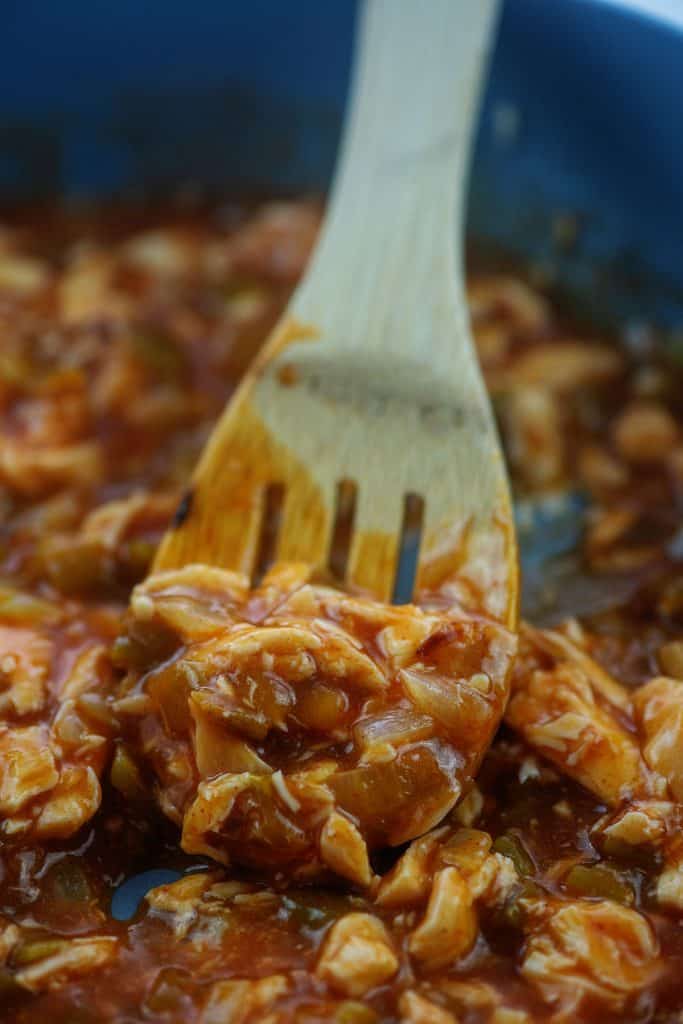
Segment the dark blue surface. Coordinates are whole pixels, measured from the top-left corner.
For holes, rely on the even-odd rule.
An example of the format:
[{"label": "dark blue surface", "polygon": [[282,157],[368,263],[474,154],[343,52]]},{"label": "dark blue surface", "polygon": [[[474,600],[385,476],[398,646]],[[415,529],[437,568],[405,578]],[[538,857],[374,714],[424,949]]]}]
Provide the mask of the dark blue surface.
[{"label": "dark blue surface", "polygon": [[[159,194],[165,188],[196,181],[218,190],[240,185],[286,188],[324,188],[331,174],[348,77],[355,4],[350,0],[251,0],[249,4],[220,0],[119,0],[115,5],[98,0],[3,0],[0,11],[0,197],[128,192]],[[540,258],[585,301],[605,313],[683,322],[683,250],[680,227],[683,210],[683,141],[680,131],[680,97],[683,93],[683,35],[665,23],[592,0],[507,0],[479,135],[470,207],[472,233],[528,257]],[[578,245],[565,252],[553,242],[552,221],[562,212],[578,213],[582,228]],[[495,131],[508,112],[517,111],[518,131],[512,135]]]},{"label": "dark blue surface", "polygon": [[[592,0],[512,0],[506,5],[481,128],[473,183],[471,219],[475,232],[554,263],[558,278],[601,305],[614,293],[619,299],[620,315],[648,318],[655,293],[659,318],[671,323],[683,320],[683,246],[678,228],[683,210],[683,140],[679,131],[683,73],[683,32],[643,15]],[[553,243],[550,222],[557,212],[579,213],[582,228],[579,248],[563,255]],[[519,111],[518,137],[509,145],[495,139],[493,111],[508,103]]]},{"label": "dark blue surface", "polygon": [[146,894],[153,888],[174,882],[182,877],[182,873],[174,870],[161,868],[146,871],[133,876],[119,885],[112,897],[110,911],[113,918],[117,920],[125,921],[133,918]]}]

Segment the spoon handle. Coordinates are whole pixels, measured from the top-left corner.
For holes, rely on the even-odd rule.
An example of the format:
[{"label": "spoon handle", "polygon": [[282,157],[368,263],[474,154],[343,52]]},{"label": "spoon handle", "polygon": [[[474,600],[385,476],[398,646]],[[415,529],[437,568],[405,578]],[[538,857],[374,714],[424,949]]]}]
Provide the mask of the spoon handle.
[{"label": "spoon handle", "polygon": [[293,309],[298,318],[320,326],[327,341],[350,356],[355,349],[412,363],[424,361],[425,352],[440,372],[455,372],[461,360],[453,336],[455,331],[466,345],[470,343],[464,291],[462,249],[467,172],[481,84],[495,23],[499,0],[366,0],[359,28],[359,46],[346,131],[328,215],[309,271],[295,297]]}]

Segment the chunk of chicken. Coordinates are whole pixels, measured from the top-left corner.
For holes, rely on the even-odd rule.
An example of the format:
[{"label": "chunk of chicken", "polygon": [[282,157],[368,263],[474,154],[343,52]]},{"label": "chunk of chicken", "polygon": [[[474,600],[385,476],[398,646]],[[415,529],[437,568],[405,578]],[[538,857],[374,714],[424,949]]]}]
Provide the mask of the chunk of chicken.
[{"label": "chunk of chicken", "polygon": [[105,965],[115,957],[119,946],[119,940],[112,936],[90,936],[65,940],[57,952],[40,959],[16,972],[16,982],[32,992],[59,988],[71,977],[79,978]]},{"label": "chunk of chicken", "polygon": [[562,635],[551,631],[544,632],[525,627],[521,655],[513,677],[513,690],[506,714],[506,721],[537,751],[608,804],[615,805],[625,798],[648,794],[650,781],[634,735],[627,727],[630,705],[626,693],[583,651]]},{"label": "chunk of chicken", "polygon": [[500,405],[509,458],[516,475],[529,488],[546,488],[559,483],[566,471],[566,446],[560,409],[554,395],[544,387],[521,387],[508,393]]},{"label": "chunk of chicken", "polygon": [[18,718],[38,712],[43,708],[46,698],[46,686],[52,658],[52,646],[44,632],[39,630],[0,624],[0,715],[11,713]]},{"label": "chunk of chicken", "polygon": [[44,727],[33,726],[14,730],[5,729],[0,737],[0,812],[6,819],[20,810],[34,798],[52,790],[60,779],[53,755],[47,744],[47,732]]},{"label": "chunk of chicken", "polygon": [[438,988],[448,1000],[448,1005],[454,1007],[458,1020],[471,1018],[480,1019],[489,1023],[494,1013],[501,1007],[502,997],[499,991],[490,983],[476,979],[454,980],[449,978],[439,981]]},{"label": "chunk of chicken", "polygon": [[40,261],[17,254],[2,254],[0,256],[0,293],[5,292],[23,298],[29,298],[43,290],[50,279],[50,274],[47,266]]},{"label": "chunk of chicken", "polygon": [[676,827],[678,815],[676,807],[672,802],[663,800],[641,800],[630,802],[600,819],[592,829],[592,834],[603,837],[609,842],[618,844],[622,847],[635,847],[643,845],[659,846]]},{"label": "chunk of chicken", "polygon": [[145,898],[153,915],[163,918],[171,927],[177,939],[193,941],[200,946],[220,940],[222,933],[230,927],[230,913],[238,901],[242,904],[250,903],[277,912],[280,902],[279,896],[272,891],[250,883],[227,879],[216,871],[192,874],[167,885],[160,886],[148,892]]},{"label": "chunk of chicken", "polygon": [[216,873],[200,872],[182,878],[175,882],[156,887],[148,892],[145,897],[146,901],[154,912],[162,914],[171,914],[181,917],[189,914],[194,917],[204,895],[220,876]]},{"label": "chunk of chicken", "polygon": [[491,378],[489,384],[494,392],[540,387],[555,395],[606,382],[618,377],[623,369],[623,356],[615,349],[576,339],[555,340],[525,349],[504,368],[496,372]]},{"label": "chunk of chicken", "polygon": [[664,866],[656,882],[656,895],[659,905],[664,908],[679,913],[683,912],[683,836],[681,830],[680,814],[670,828],[664,844]]},{"label": "chunk of chicken", "polygon": [[644,990],[654,982],[661,970],[658,941],[648,920],[640,913],[610,901],[576,902],[548,905],[545,916],[528,938],[521,967],[521,974],[539,990],[543,997],[557,1009],[555,1020],[574,1021],[584,1004],[599,1005],[606,1011],[621,1012]]},{"label": "chunk of chicken", "polygon": [[0,483],[20,496],[34,499],[65,487],[93,486],[99,482],[103,474],[104,467],[101,447],[97,441],[87,441],[54,447],[49,446],[35,447],[9,437],[0,438]]},{"label": "chunk of chicken", "polygon": [[683,748],[683,682],[676,679],[657,677],[640,688],[634,696],[634,703],[643,738],[643,755],[649,767],[655,772],[666,779],[670,793],[676,801],[683,802],[683,759],[681,755]]},{"label": "chunk of chicken", "polygon": [[0,744],[0,835],[6,838],[15,837],[42,840],[69,837],[95,814],[102,798],[99,779],[107,763],[115,724],[106,700],[112,679],[112,668],[104,645],[93,641],[80,649],[71,647],[72,623],[79,608],[65,608],[23,592],[7,590],[0,599],[0,688]]},{"label": "chunk of chicken", "polygon": [[401,1015],[401,1024],[458,1024],[456,1017],[447,1010],[414,991],[406,991],[399,998],[399,1008]]},{"label": "chunk of chicken", "polygon": [[426,913],[418,928],[411,934],[409,942],[410,954],[421,964],[434,969],[456,961],[471,950],[477,935],[477,921],[471,891],[461,873],[455,866],[441,869],[435,876]]},{"label": "chunk of chicken", "polygon": [[472,900],[482,900],[491,906],[505,900],[519,880],[512,861],[506,856],[491,852],[492,841],[490,835],[478,830],[443,827],[413,841],[392,869],[382,879],[377,888],[376,903],[384,907],[411,907],[427,900],[436,872],[445,867],[456,866],[466,883]]},{"label": "chunk of chicken", "polygon": [[491,838],[487,833],[469,829],[452,829],[444,827],[414,841],[377,887],[376,902],[380,907],[410,910],[426,903],[422,918],[411,933],[408,942],[409,951],[418,963],[430,970],[456,962],[470,950],[478,933],[476,903],[493,906],[502,904],[518,884],[519,880],[512,861],[498,853],[491,853]]},{"label": "chunk of chicken", "polygon": [[408,907],[419,903],[426,899],[430,886],[435,852],[440,838],[448,833],[448,829],[436,829],[424,836],[413,841],[394,866],[382,879],[377,892],[376,899],[377,905],[389,907]]},{"label": "chunk of chicken", "polygon": [[[0,830],[8,837],[29,833],[39,839],[66,837],[77,831],[98,809],[101,798],[101,789],[96,772],[87,764],[70,765],[61,761],[60,749],[51,738],[48,726],[28,726],[28,727],[0,730]],[[98,737],[105,746],[105,737]]]},{"label": "chunk of chicken", "polygon": [[335,990],[352,997],[364,996],[373,989],[385,983],[398,972],[399,961],[388,934],[382,922],[372,915],[358,912],[346,915],[332,926],[323,946],[315,973]]},{"label": "chunk of chicken", "polygon": [[94,246],[83,246],[74,253],[70,264],[60,278],[57,293],[60,320],[69,326],[82,326],[105,317],[112,320],[122,320],[131,310],[130,296],[116,286],[116,263],[112,254]]},{"label": "chunk of chicken", "polygon": [[238,273],[247,274],[256,271],[275,280],[295,282],[304,269],[316,237],[320,221],[320,211],[312,204],[289,202],[273,202],[265,205],[230,241],[230,264]]},{"label": "chunk of chicken", "polygon": [[679,429],[675,417],[659,402],[642,400],[633,402],[623,410],[615,422],[613,431],[615,444],[620,455],[629,462],[638,463],[653,463],[662,462],[674,449],[679,437]]},{"label": "chunk of chicken", "polygon": [[0,965],[4,965],[7,962],[8,958],[20,940],[21,934],[19,927],[9,921],[5,918],[0,916]]},{"label": "chunk of chicken", "polygon": [[246,1024],[263,1020],[266,1010],[274,1009],[275,1004],[290,990],[290,981],[283,975],[273,975],[257,980],[236,979],[216,982],[211,986],[200,1020],[201,1024]]}]

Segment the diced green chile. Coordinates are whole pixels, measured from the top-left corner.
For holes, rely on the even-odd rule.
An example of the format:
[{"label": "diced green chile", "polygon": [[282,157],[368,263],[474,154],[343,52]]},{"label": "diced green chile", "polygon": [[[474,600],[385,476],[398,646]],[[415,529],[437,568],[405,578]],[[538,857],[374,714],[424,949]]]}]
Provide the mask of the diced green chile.
[{"label": "diced green chile", "polygon": [[149,372],[159,379],[177,381],[185,367],[186,361],[183,352],[174,338],[160,330],[147,326],[131,335],[131,343],[134,354]]},{"label": "diced green chile", "polygon": [[522,876],[529,876],[534,874],[535,868],[534,862],[524,846],[520,838],[512,832],[507,832],[497,837],[493,843],[493,850],[496,852],[508,857],[513,863],[518,873]]},{"label": "diced green chile", "polygon": [[139,802],[149,798],[140,773],[139,767],[126,746],[121,743],[117,743],[110,771],[110,779],[113,786],[128,799]]},{"label": "diced green chile", "polygon": [[24,966],[47,958],[55,955],[61,952],[67,944],[64,940],[43,938],[25,942],[17,950],[13,952],[13,960],[16,966]]},{"label": "diced green chile", "polygon": [[58,863],[50,872],[50,879],[55,898],[67,902],[88,902],[93,895],[88,875],[77,861],[71,857],[67,857]]},{"label": "diced green chile", "polygon": [[582,896],[613,900],[618,903],[628,905],[634,903],[634,892],[632,886],[625,881],[616,870],[602,864],[589,865],[579,864],[571,868],[565,879],[566,886],[571,891]]}]

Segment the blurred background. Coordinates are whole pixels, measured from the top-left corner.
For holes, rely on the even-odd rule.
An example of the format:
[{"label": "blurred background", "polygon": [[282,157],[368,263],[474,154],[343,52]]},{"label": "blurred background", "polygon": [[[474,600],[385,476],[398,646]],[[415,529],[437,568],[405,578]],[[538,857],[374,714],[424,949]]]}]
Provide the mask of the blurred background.
[{"label": "blurred background", "polygon": [[[0,75],[0,202],[64,197],[81,200],[102,195],[157,199],[169,193],[220,195],[233,190],[296,192],[325,191],[333,166],[348,81],[355,9],[354,0],[252,0],[248,5],[216,0],[117,0],[66,0],[58,5],[36,0],[3,0]],[[682,206],[683,146],[680,135],[680,70],[683,59],[683,13],[679,0],[506,0],[494,57],[471,180],[470,232],[478,241],[532,261],[550,283],[556,277],[585,306],[600,298],[592,316],[637,318],[645,308],[664,325],[683,321],[683,267],[677,223]]]}]

